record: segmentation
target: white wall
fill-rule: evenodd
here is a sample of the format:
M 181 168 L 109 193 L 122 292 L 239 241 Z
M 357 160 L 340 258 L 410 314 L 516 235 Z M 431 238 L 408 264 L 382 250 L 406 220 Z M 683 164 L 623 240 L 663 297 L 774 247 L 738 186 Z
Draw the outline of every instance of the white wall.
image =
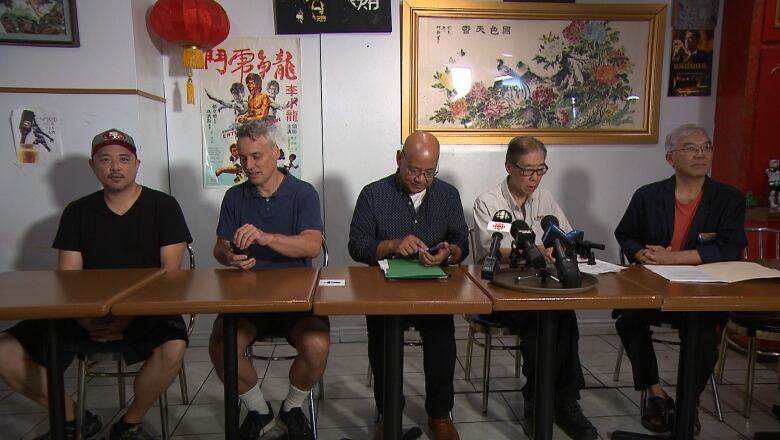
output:
M 154 0 L 82 0 L 77 4 L 82 47 L 69 49 L 0 46 L 0 86 L 115 88 L 138 88 L 156 94 L 165 92 L 166 105 L 133 96 L 0 94 L 0 114 L 9 115 L 12 108 L 35 105 L 58 109 L 62 115 L 66 161 L 50 169 L 13 167 L 10 124 L 0 124 L 0 136 L 8 146 L 0 150 L 0 203 L 4 207 L 0 232 L 0 270 L 51 267 L 54 260 L 50 247 L 60 212 L 67 202 L 97 187 L 85 164 L 89 142 L 95 133 L 110 126 L 126 129 L 140 141 L 141 182 L 165 190 L 168 186 L 181 203 L 194 237 L 199 267 L 217 266 L 211 255 L 223 189 L 202 189 L 202 130 L 198 106 L 183 105 L 185 72 L 180 66 L 181 49 L 152 40 L 145 25 L 146 10 Z M 314 184 L 322 198 L 326 233 L 334 265 L 351 264 L 346 248 L 350 220 L 356 196 L 364 185 L 394 171 L 394 153 L 400 143 L 400 4 L 393 12 L 393 33 L 301 36 L 302 122 L 303 178 Z M 612 232 L 632 192 L 640 185 L 669 176 L 661 144 L 653 145 L 549 145 L 550 172 L 542 184 L 555 195 L 575 226 L 586 231 L 588 239 L 606 243 L 609 250 L 600 257 L 615 259 L 617 254 Z M 470 223 L 472 202 L 477 195 L 503 179 L 503 145 L 443 146 L 440 166 L 442 177 L 460 188 L 464 210 Z M 691 121 L 709 128 L 713 127 L 715 98 L 667 98 L 668 56 L 664 57 L 660 129 L 662 138 L 675 125 Z M 274 36 L 274 22 L 271 1 L 235 0 L 221 3 L 231 18 L 231 36 Z M 721 31 L 717 30 L 713 72 L 716 76 Z M 605 319 L 606 312 L 583 313 L 585 319 Z M 664 53 L 669 54 L 671 28 L 668 24 Z M 601 3 L 643 3 L 637 0 L 597 1 Z M 346 320 L 343 326 L 360 322 Z
M 346 250 L 351 214 L 358 194 L 363 185 L 395 171 L 394 154 L 400 143 L 400 82 L 400 2 L 393 12 L 393 32 L 389 34 L 327 34 L 320 36 L 302 36 L 302 108 L 304 112 L 302 143 L 304 151 L 303 176 L 317 187 L 323 200 L 325 229 L 333 265 L 353 264 Z M 585 232 L 590 240 L 607 244 L 608 250 L 598 256 L 616 261 L 617 251 L 613 231 L 633 191 L 640 185 L 669 176 L 672 171 L 665 162 L 662 143 L 655 145 L 549 145 L 549 162 L 552 172 L 544 178 L 543 185 L 554 194 L 574 225 Z M 219 207 L 224 190 L 202 189 L 200 118 L 196 107 L 178 105 L 175 91 L 183 88 L 183 71 L 172 65 L 165 69 L 173 74 L 165 79 L 171 164 L 172 192 L 181 202 L 195 238 L 200 267 L 217 265 L 211 256 Z M 459 188 L 467 221 L 471 223 L 471 206 L 476 196 L 499 182 L 503 175 L 504 145 L 443 146 L 440 164 L 441 176 Z M 715 97 L 695 98 L 666 98 L 669 60 L 664 56 L 660 129 L 661 138 L 676 125 L 690 121 L 711 128 L 714 120 Z M 231 36 L 274 36 L 274 22 L 270 2 L 239 0 L 222 3 L 231 18 Z M 608 311 L 581 313 L 585 320 L 608 320 Z M 335 325 L 360 325 L 361 319 L 337 319 Z M 670 52 L 671 27 L 668 23 L 665 41 L 665 54 Z M 715 49 L 713 74 L 717 73 L 718 45 Z M 172 59 L 178 60 L 179 48 L 170 48 Z M 667 23 L 671 22 L 671 0 L 662 0 L 669 5 Z M 322 87 L 322 117 L 319 106 L 320 83 Z M 644 3 L 640 1 L 624 0 L 611 3 Z M 579 3 L 610 3 L 606 1 L 579 1 Z M 721 40 L 718 30 L 716 45 Z
M 0 124 L 0 201 L 2 207 L 0 235 L 0 271 L 8 270 L 51 269 L 56 267 L 56 253 L 51 248 L 61 212 L 67 203 L 100 188 L 87 163 L 92 139 L 98 132 L 114 127 L 127 131 L 135 138 L 142 163 L 138 181 L 167 192 L 168 180 L 164 104 L 134 95 L 90 94 L 50 94 L 0 93 L 0 118 L 9 122 Z M 76 48 L 29 47 L 0 45 L 0 87 L 13 87 L 115 89 L 140 89 L 162 95 L 162 58 L 147 32 L 138 30 L 145 27 L 145 11 L 154 0 L 133 0 L 131 17 L 131 3 L 123 0 L 80 0 L 77 9 L 81 46 Z M 65 159 L 60 163 L 48 166 L 16 166 L 12 130 L 18 130 L 10 124 L 11 110 L 27 107 L 38 107 L 58 111 Z

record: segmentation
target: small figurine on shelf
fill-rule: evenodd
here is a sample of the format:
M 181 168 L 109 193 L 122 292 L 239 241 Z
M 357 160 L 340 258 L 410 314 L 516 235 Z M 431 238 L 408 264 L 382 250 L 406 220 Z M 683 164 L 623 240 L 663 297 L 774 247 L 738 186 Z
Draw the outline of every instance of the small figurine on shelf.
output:
M 757 203 L 754 196 L 752 192 L 747 192 L 746 195 L 746 208 L 753 208 L 757 207 Z
M 770 209 L 780 209 L 780 160 L 776 159 L 769 160 L 769 168 L 765 171 L 768 177 L 769 191 L 769 205 Z

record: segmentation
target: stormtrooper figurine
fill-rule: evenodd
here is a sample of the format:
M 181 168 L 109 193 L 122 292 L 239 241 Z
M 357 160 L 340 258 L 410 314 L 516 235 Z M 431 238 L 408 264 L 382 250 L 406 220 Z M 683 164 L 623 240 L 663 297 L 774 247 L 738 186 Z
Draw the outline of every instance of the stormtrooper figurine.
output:
M 780 160 L 774 159 L 769 161 L 769 168 L 765 171 L 768 177 L 769 191 L 769 205 L 770 209 L 780 209 Z

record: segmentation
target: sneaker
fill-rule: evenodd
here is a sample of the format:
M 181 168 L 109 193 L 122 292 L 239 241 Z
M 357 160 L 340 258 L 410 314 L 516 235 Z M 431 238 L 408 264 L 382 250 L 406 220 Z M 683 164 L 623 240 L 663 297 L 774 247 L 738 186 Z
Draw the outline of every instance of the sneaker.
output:
M 278 419 L 281 429 L 287 433 L 287 440 L 314 440 L 314 435 L 309 421 L 306 417 L 300 407 L 294 407 L 288 411 L 284 411 L 284 402 L 282 402 Z
M 147 432 L 143 429 L 141 424 L 134 425 L 130 428 L 123 431 L 119 430 L 120 423 L 118 422 L 111 427 L 109 439 L 112 440 L 153 440 L 153 437 Z
M 256 411 L 249 411 L 246 416 L 239 429 L 238 437 L 242 440 L 257 440 L 273 429 L 275 425 L 274 414 L 272 409 L 270 403 L 266 402 L 268 407 L 268 414 L 261 414 Z
M 88 411 L 85 411 L 85 416 L 82 428 L 83 433 L 82 437 L 86 440 L 90 440 L 98 438 L 98 435 L 101 431 L 103 426 L 100 417 Z M 65 440 L 76 440 L 76 426 L 75 422 L 71 422 L 65 424 Z M 35 440 L 48 440 L 52 437 L 50 433 L 47 433 L 35 438 Z
M 585 416 L 576 400 L 572 399 L 569 399 L 555 402 L 555 423 L 568 435 L 575 440 L 594 440 L 598 438 L 597 430 Z

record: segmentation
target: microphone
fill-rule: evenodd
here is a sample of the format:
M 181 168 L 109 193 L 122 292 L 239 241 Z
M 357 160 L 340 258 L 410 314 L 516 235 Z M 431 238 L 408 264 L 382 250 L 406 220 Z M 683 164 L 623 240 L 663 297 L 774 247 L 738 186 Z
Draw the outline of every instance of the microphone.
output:
M 503 236 L 503 232 L 509 230 L 512 219 L 511 213 L 506 210 L 498 210 L 494 215 L 492 219 L 487 226 L 487 230 L 493 232 L 491 244 L 487 256 L 484 258 L 481 270 L 481 279 L 492 280 L 494 274 L 498 271 L 500 259 L 500 246 Z
M 581 286 L 582 281 L 582 277 L 577 264 L 577 259 L 573 252 L 573 242 L 570 237 L 559 228 L 559 221 L 555 216 L 547 215 L 541 219 L 541 225 L 545 231 L 543 237 L 543 242 L 545 247 L 552 247 L 557 271 L 558 278 L 561 283 L 563 288 L 577 288 Z
M 511 226 L 510 233 L 514 240 L 513 248 L 522 248 L 525 256 L 526 263 L 526 267 L 531 268 L 542 269 L 546 267 L 546 261 L 535 244 L 535 234 L 524 220 L 515 220 Z
M 570 247 L 573 243 L 570 237 L 559 228 L 559 220 L 554 215 L 545 215 L 541 221 L 541 226 L 544 231 L 542 239 L 545 248 L 554 247 L 554 240 L 559 239 L 563 245 Z
M 584 231 L 574 229 L 565 235 L 572 241 L 573 250 L 579 257 L 588 259 L 588 265 L 595 265 L 595 255 L 592 249 L 604 250 L 606 245 L 593 242 L 584 239 Z

